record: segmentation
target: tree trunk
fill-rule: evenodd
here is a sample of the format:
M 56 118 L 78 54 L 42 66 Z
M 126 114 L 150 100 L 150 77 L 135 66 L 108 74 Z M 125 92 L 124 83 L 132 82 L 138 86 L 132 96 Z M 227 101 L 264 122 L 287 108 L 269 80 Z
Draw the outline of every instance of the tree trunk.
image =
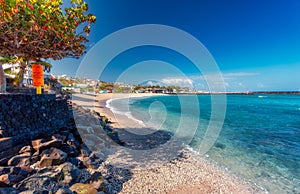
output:
M 3 67 L 2 68 L 2 64 L 0 61 L 0 93 L 6 93 L 6 78 Z
M 21 73 L 22 71 L 21 78 L 19 83 L 19 87 L 23 87 L 23 83 L 25 71 L 26 68 L 29 67 L 29 60 L 25 60 L 27 61 L 23 64 L 24 63 L 20 64 L 21 66 Z
M 19 75 L 18 86 L 19 87 L 23 87 L 23 83 L 24 77 L 25 68 L 26 68 L 24 64 L 20 64 L 20 71 L 18 77 Z

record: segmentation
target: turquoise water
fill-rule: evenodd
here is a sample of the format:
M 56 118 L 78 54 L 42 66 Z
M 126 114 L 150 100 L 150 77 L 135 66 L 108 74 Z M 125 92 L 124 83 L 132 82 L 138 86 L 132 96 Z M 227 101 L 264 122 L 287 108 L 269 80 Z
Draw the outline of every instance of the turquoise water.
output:
M 227 108 L 225 118 L 222 129 L 213 147 L 208 151 L 206 156 L 210 159 L 231 172 L 237 174 L 246 179 L 261 186 L 271 193 L 300 193 L 300 96 L 292 95 L 227 95 Z M 146 125 L 171 131 L 176 134 L 179 124 L 184 128 L 189 129 L 197 123 L 194 134 L 192 134 L 193 138 L 189 143 L 190 147 L 197 151 L 202 141 L 208 126 L 211 115 L 211 104 L 217 102 L 212 102 L 210 95 L 201 95 L 197 96 L 166 96 L 143 98 L 131 98 L 129 101 L 124 99 L 115 100 L 112 104 L 115 110 L 125 113 L 136 120 L 140 120 Z M 191 98 L 197 98 L 197 103 Z

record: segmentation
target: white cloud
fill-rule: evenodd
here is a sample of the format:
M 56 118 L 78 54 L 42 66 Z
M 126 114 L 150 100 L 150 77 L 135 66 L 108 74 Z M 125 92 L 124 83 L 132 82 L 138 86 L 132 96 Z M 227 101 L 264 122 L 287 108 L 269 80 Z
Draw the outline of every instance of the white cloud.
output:
M 170 77 L 160 80 L 168 85 L 177 85 L 182 87 L 186 87 L 186 86 L 190 87 L 193 85 L 196 89 L 200 90 L 223 91 L 224 91 L 224 89 L 228 91 L 243 91 L 248 90 L 249 86 L 251 86 L 248 82 L 253 79 L 252 76 L 256 76 L 261 74 L 260 73 L 254 72 L 236 72 L 220 73 L 215 73 L 203 75 L 195 75 L 187 77 Z M 261 83 L 256 85 L 258 86 L 256 87 L 263 87 L 265 86 Z
M 253 76 L 260 75 L 260 73 L 254 72 L 232 72 L 230 73 L 223 73 L 222 75 L 225 77 L 238 77 Z
M 169 77 L 171 78 L 165 78 L 160 81 L 168 85 L 174 85 L 184 87 L 191 87 L 193 85 L 193 81 L 191 79 L 182 77 L 173 77 L 175 78 Z
M 153 86 L 158 84 L 152 81 L 148 81 L 147 84 L 148 85 Z

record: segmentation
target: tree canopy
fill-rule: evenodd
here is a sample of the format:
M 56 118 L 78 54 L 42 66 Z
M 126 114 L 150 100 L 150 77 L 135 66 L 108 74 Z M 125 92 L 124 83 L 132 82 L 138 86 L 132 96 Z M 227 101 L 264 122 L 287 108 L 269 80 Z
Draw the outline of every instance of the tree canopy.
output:
M 39 61 L 41 59 L 46 59 L 51 58 L 55 60 L 64 58 L 65 57 L 79 57 L 85 52 L 86 48 L 85 44 L 88 40 L 87 37 L 90 32 L 90 25 L 96 21 L 96 17 L 91 14 L 87 14 L 88 8 L 88 4 L 81 0 L 71 0 L 71 7 L 62 9 L 62 0 L 0 0 L 0 56 L 17 56 L 27 58 L 31 60 Z

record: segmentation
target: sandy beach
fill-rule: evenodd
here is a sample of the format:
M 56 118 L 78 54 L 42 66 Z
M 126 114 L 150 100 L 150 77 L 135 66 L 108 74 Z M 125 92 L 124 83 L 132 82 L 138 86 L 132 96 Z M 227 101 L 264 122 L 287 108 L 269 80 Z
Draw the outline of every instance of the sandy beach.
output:
M 116 166 L 117 176 L 123 176 L 122 184 L 120 184 L 119 193 L 166 193 L 171 194 L 176 193 L 180 194 L 189 193 L 195 194 L 204 193 L 263 193 L 263 191 L 252 185 L 241 178 L 232 174 L 213 164 L 204 158 L 195 155 L 179 144 L 175 141 L 169 144 L 167 149 L 161 149 L 155 150 L 155 144 L 161 144 L 165 143 L 169 140 L 167 133 L 160 133 L 156 132 L 152 129 L 147 128 L 139 123 L 132 120 L 123 115 L 118 115 L 111 112 L 106 106 L 106 101 L 115 98 L 141 97 L 157 95 L 163 94 L 146 94 L 100 94 L 96 96 L 83 95 L 79 94 L 73 95 L 73 102 L 86 108 L 94 110 L 107 117 L 111 122 L 110 127 L 114 128 L 118 132 L 120 139 L 126 143 L 126 148 L 117 147 L 109 149 L 109 153 L 106 158 L 103 165 L 109 165 Z M 176 157 L 171 157 L 175 153 L 170 153 L 168 149 L 172 148 L 171 152 L 176 150 Z M 106 173 L 113 173 L 111 172 L 103 172 Z

